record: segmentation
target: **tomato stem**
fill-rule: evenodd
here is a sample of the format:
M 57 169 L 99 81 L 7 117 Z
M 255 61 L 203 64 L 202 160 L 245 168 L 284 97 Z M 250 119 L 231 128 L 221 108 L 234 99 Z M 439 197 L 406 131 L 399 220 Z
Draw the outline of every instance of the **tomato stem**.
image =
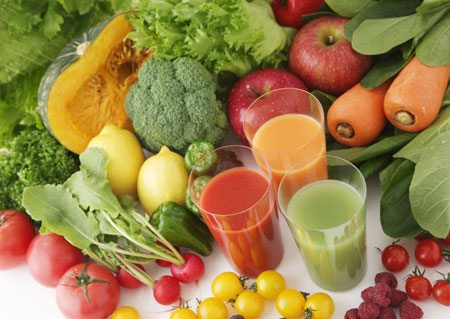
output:
M 81 273 L 79 276 L 75 276 L 74 279 L 76 279 L 76 283 L 75 283 L 74 287 L 82 287 L 84 295 L 86 299 L 88 304 L 90 304 L 90 302 L 88 292 L 88 285 L 92 283 L 101 283 L 110 284 L 110 282 L 105 280 L 91 278 L 87 273 L 87 268 L 89 264 L 85 263 L 82 268 Z

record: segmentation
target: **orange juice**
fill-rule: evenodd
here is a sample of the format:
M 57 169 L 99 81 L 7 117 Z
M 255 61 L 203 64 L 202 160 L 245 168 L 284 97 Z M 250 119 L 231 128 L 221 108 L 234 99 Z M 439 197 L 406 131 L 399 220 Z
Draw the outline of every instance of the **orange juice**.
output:
M 286 171 L 294 166 L 304 163 L 296 172 L 295 175 L 290 175 L 291 181 L 297 185 L 305 185 L 310 183 L 327 177 L 327 168 L 325 156 L 326 152 L 325 135 L 322 127 L 319 122 L 310 116 L 299 114 L 284 114 L 273 118 L 264 123 L 255 133 L 252 143 L 253 147 L 260 151 L 267 160 L 271 166 L 274 183 L 278 186 L 282 178 Z

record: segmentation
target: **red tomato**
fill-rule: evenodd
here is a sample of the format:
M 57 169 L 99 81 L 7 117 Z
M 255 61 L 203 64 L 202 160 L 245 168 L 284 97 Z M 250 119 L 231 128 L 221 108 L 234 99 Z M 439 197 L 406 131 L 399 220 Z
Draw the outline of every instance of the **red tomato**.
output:
M 120 294 L 119 284 L 113 274 L 104 266 L 97 264 L 89 264 L 85 263 L 76 265 L 71 268 L 62 276 L 56 289 L 56 295 L 58 307 L 64 316 L 68 319 L 104 319 L 111 315 L 117 307 Z
M 136 278 L 126 270 L 121 268 L 117 274 L 117 279 L 120 285 L 121 286 L 125 288 L 131 289 L 135 289 L 140 288 L 143 284 L 141 281 Z M 137 265 L 135 266 L 141 269 L 141 270 L 145 272 L 145 268 L 141 265 Z
M 7 210 L 5 211 L 0 211 L 0 270 L 4 270 L 13 268 L 25 261 L 25 257 L 27 250 L 29 244 L 35 235 L 35 230 L 30 219 L 24 214 L 20 212 L 11 210 Z
M 435 267 L 439 265 L 443 259 L 442 253 L 440 245 L 436 240 L 432 239 L 425 239 L 420 241 L 419 241 L 416 247 L 415 252 L 415 257 L 418 262 L 424 266 L 429 267 Z
M 450 230 L 446 238 L 442 239 L 443 244 L 447 246 L 450 246 Z
M 171 266 L 171 272 L 174 277 L 179 281 L 183 283 L 190 283 L 198 280 L 202 277 L 204 273 L 205 267 L 204 263 L 200 257 L 194 254 L 189 253 L 185 253 L 181 255 L 185 259 L 185 264 L 180 266 L 173 264 Z
M 450 306 L 450 274 L 448 274 L 446 279 L 437 281 L 434 285 L 432 291 L 433 296 L 435 300 L 441 304 L 446 306 Z
M 302 15 L 310 13 L 317 12 L 319 8 L 324 2 L 324 0 L 274 0 L 272 3 L 272 8 L 275 15 L 277 21 L 280 25 L 293 27 L 299 29 L 302 24 L 301 19 Z
M 386 269 L 392 272 L 397 272 L 402 270 L 406 268 L 409 263 L 409 254 L 403 246 L 397 244 L 393 244 L 388 246 L 383 250 L 382 257 L 382 262 Z
M 155 284 L 153 290 L 154 297 L 157 302 L 162 305 L 169 305 L 179 300 L 181 291 L 179 283 L 177 279 L 171 276 L 162 276 Z
M 415 300 L 422 300 L 426 299 L 431 295 L 432 289 L 431 284 L 428 279 L 423 276 L 425 272 L 420 272 L 416 267 L 416 269 L 412 276 L 408 277 L 406 282 L 405 287 L 406 292 L 409 297 Z
M 29 269 L 34 279 L 45 286 L 52 287 L 56 287 L 62 275 L 71 267 L 84 262 L 84 257 L 80 250 L 72 245 L 63 237 L 56 234 L 47 234 L 43 235 L 37 235 L 31 242 L 28 248 L 26 256 Z

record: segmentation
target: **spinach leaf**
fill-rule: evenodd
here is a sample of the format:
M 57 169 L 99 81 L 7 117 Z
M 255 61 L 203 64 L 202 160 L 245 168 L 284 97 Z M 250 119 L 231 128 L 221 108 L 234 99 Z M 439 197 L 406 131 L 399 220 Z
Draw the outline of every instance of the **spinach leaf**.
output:
M 416 8 L 420 4 L 421 0 L 398 0 L 394 1 L 390 0 L 382 0 L 378 2 L 373 2 L 368 5 L 356 15 L 345 25 L 344 30 L 345 35 L 348 39 L 352 38 L 353 33 L 356 29 L 364 20 L 371 19 L 376 19 L 397 17 L 410 15 L 414 13 Z
M 343 158 L 351 162 L 356 164 L 381 155 L 386 154 L 392 153 L 396 151 L 413 139 L 417 135 L 412 133 L 404 133 L 388 137 L 387 137 L 367 147 L 363 147 L 349 148 L 347 149 L 330 151 L 329 154 L 334 156 L 338 156 Z
M 416 54 L 420 61 L 427 65 L 436 66 L 440 66 L 450 64 L 450 13 L 447 9 L 446 15 L 438 22 L 434 26 L 425 36 L 418 46 L 416 50 Z
M 77 201 L 63 185 L 47 185 L 28 187 L 23 191 L 23 205 L 26 209 L 29 215 L 35 220 L 42 221 L 45 228 L 50 231 L 63 236 L 75 246 L 81 249 L 88 249 L 91 244 L 95 243 L 97 234 L 99 236 L 99 229 L 98 224 L 95 219 L 89 218 L 83 210 L 79 206 Z
M 413 178 L 410 187 L 410 199 L 413 214 L 419 225 L 434 236 L 440 238 L 445 238 L 449 232 L 450 226 L 450 165 L 449 161 L 450 155 L 450 130 L 437 136 L 425 148 L 417 163 Z
M 323 92 L 318 90 L 315 90 L 311 91 L 312 96 L 313 95 L 318 99 L 321 104 L 323 108 L 325 113 L 327 113 L 328 109 L 330 108 L 332 103 L 336 100 L 336 97 Z
M 363 21 L 354 32 L 352 38 L 352 45 L 355 50 L 363 54 L 374 55 L 385 53 L 397 46 L 413 38 L 428 27 L 429 15 L 412 14 L 407 16 L 391 18 L 375 19 L 371 19 Z
M 316 12 L 308 14 L 303 15 L 301 18 L 303 24 L 305 24 L 317 18 L 322 16 L 326 16 L 335 15 L 335 13 L 326 11 L 319 11 L 321 12 Z
M 375 176 L 388 166 L 391 162 L 393 157 L 389 154 L 385 154 L 370 159 L 362 163 L 359 167 L 359 169 L 363 175 L 366 180 L 374 176 Z
M 422 4 L 418 7 L 417 7 L 416 11 L 419 13 L 423 13 L 428 12 L 432 10 L 439 9 L 443 9 L 441 8 L 450 5 L 450 1 L 448 0 L 423 0 Z
M 417 223 L 411 211 L 411 207 L 409 199 L 409 188 L 413 176 L 415 165 L 413 162 L 403 159 L 397 159 L 380 173 L 380 181 L 383 192 L 380 204 L 380 217 L 381 223 L 384 233 L 394 238 L 407 237 L 413 238 L 420 233 L 421 229 Z
M 405 60 L 400 52 L 396 51 L 387 56 L 380 59 L 369 71 L 363 78 L 360 83 L 365 88 L 370 90 L 375 88 L 382 84 L 387 80 L 395 75 L 406 65 L 409 60 Z
M 326 4 L 335 12 L 341 16 L 346 17 L 352 17 L 354 16 L 363 9 L 370 4 L 376 2 L 372 0 L 349 0 L 345 1 L 339 0 L 325 0 Z
M 424 146 L 428 145 L 432 139 L 433 139 L 438 135 L 450 130 L 450 108 L 445 108 L 440 114 L 436 121 L 432 125 L 422 132 L 415 138 L 398 152 L 393 156 L 396 158 L 404 158 L 409 160 L 415 163 L 417 163 L 420 156 L 424 149 Z

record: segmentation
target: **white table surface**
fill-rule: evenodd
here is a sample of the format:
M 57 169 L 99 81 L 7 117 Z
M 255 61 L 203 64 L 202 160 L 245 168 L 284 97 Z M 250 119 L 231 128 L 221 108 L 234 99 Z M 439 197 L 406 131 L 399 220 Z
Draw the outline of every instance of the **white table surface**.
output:
M 44 287 L 34 281 L 27 269 L 25 264 L 16 269 L 0 272 L 0 319 L 56 319 L 63 318 L 57 307 L 55 299 L 55 290 Z M 333 318 L 343 319 L 347 309 L 357 307 L 360 303 L 360 291 L 373 283 L 373 279 L 376 273 L 384 270 L 381 260 L 381 256 L 376 247 L 382 248 L 391 243 L 392 239 L 383 234 L 379 220 L 379 205 L 380 191 L 378 185 L 374 180 L 369 183 L 367 240 L 368 254 L 368 272 L 360 284 L 349 291 L 337 293 L 329 293 L 335 301 L 336 309 Z M 307 273 L 299 252 L 283 219 L 282 221 L 282 229 L 285 252 L 282 262 L 277 270 L 285 276 L 288 286 L 296 289 L 313 293 L 323 291 L 311 281 Z M 205 298 L 210 296 L 210 285 L 214 277 L 221 272 L 232 270 L 216 245 L 213 254 L 205 259 L 206 269 L 205 275 L 200 281 L 198 285 L 194 284 L 182 286 L 182 296 L 187 299 L 192 298 L 191 304 L 196 306 L 195 298 Z M 169 319 L 168 307 L 162 307 L 156 304 L 151 291 L 147 289 L 142 288 L 134 291 L 123 289 L 121 293 L 120 305 L 127 305 L 136 307 L 140 311 L 142 319 Z M 450 319 L 450 308 L 439 304 L 431 298 L 424 302 L 418 302 L 424 311 L 424 319 Z M 410 264 L 404 272 L 396 274 L 400 288 L 405 289 L 403 280 L 416 264 L 414 257 L 414 240 L 402 241 L 410 253 Z M 272 302 L 266 302 L 266 310 L 260 319 L 274 319 L 279 317 Z M 156 278 L 169 272 L 168 268 L 150 267 L 150 273 Z M 443 272 L 450 272 L 450 264 L 445 262 L 435 270 Z M 432 281 L 438 279 L 439 275 L 432 270 L 428 270 L 427 274 Z

